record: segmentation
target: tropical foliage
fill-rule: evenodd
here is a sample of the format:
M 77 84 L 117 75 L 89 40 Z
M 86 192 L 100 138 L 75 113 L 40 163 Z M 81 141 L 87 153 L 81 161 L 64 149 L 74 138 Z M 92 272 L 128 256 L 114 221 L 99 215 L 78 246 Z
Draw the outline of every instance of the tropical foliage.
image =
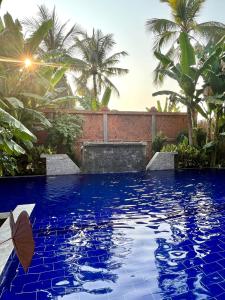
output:
M 99 110 L 108 106 L 111 94 L 111 88 L 116 89 L 108 77 L 126 73 L 127 69 L 121 69 L 114 66 L 119 61 L 119 57 L 125 56 L 125 52 L 109 56 L 110 51 L 115 43 L 111 35 L 104 35 L 99 31 L 94 30 L 91 38 L 75 24 L 68 29 L 68 22 L 61 23 L 56 13 L 55 8 L 51 11 L 42 4 L 38 9 L 38 14 L 33 18 L 27 18 L 22 21 L 16 20 L 7 12 L 0 21 L 0 151 L 0 175 L 13 175 L 18 172 L 23 173 L 20 166 L 24 165 L 32 170 L 38 167 L 41 151 L 46 152 L 53 150 L 37 147 L 35 131 L 52 127 L 49 137 L 50 142 L 51 136 L 55 136 L 50 143 L 55 150 L 59 151 L 54 140 L 60 142 L 62 146 L 68 147 L 68 152 L 72 152 L 72 142 L 81 134 L 82 122 L 78 117 L 62 116 L 50 123 L 42 111 L 47 108 L 76 108 L 79 102 L 84 109 Z M 97 61 L 93 58 L 96 54 L 104 66 L 96 65 L 98 74 L 96 79 L 97 89 L 97 97 L 93 96 L 92 88 L 87 85 L 88 63 L 93 67 Z M 76 74 L 80 80 L 76 80 L 77 90 L 81 91 L 80 86 L 85 87 L 79 95 L 74 93 L 68 81 L 68 75 L 74 76 Z M 79 48 L 82 55 L 81 44 L 93 55 L 92 59 L 85 61 L 85 55 L 78 58 L 74 56 Z M 100 94 L 104 86 L 106 92 Z
M 176 81 L 179 85 L 182 92 L 181 93 L 165 90 L 154 93 L 153 96 L 164 95 L 168 95 L 174 99 L 187 107 L 189 130 L 189 141 L 190 145 L 193 145 L 193 128 L 197 128 L 197 112 L 208 121 L 208 141 L 212 139 L 211 130 L 212 132 L 212 114 L 215 118 L 214 141 L 210 145 L 216 147 L 221 129 L 223 128 L 225 80 L 223 68 L 224 53 L 224 37 L 217 44 L 212 47 L 210 43 L 210 51 L 205 49 L 202 53 L 196 52 L 186 33 L 181 33 L 180 38 L 180 61 L 175 66 L 174 62 L 169 59 L 169 57 L 158 52 L 155 52 L 156 57 L 159 59 L 162 65 L 160 72 Z M 201 79 L 205 80 L 202 88 L 198 88 Z M 216 158 L 215 156 L 212 161 L 213 166 L 216 162 Z M 216 155 L 216 149 L 213 153 Z
M 172 13 L 172 20 L 158 19 L 154 19 L 147 21 L 147 27 L 155 36 L 154 54 L 159 63 L 156 70 L 155 77 L 156 82 L 168 78 L 175 80 L 180 89 L 180 92 L 172 90 L 162 90 L 153 94 L 153 96 L 166 95 L 175 103 L 180 103 L 187 108 L 188 120 L 188 142 L 190 147 L 195 147 L 188 150 L 195 149 L 201 153 L 207 154 L 208 161 L 212 167 L 220 163 L 221 157 L 221 150 L 224 145 L 223 139 L 225 126 L 225 113 L 224 109 L 225 91 L 225 26 L 223 23 L 215 22 L 198 23 L 196 19 L 205 1 L 173 0 L 161 1 L 168 4 Z M 197 115 L 205 119 L 207 131 L 203 133 L 198 127 Z M 172 42 L 172 45 L 169 50 L 164 48 L 169 46 Z M 158 109 L 162 109 L 160 104 L 158 101 Z

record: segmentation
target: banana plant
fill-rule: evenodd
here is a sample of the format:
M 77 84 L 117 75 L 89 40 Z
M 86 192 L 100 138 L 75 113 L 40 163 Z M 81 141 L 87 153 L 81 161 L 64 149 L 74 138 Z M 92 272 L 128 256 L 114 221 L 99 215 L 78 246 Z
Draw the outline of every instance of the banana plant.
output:
M 22 122 L 32 130 L 41 127 L 49 127 L 50 123 L 40 110 L 46 107 L 60 107 L 67 104 L 75 103 L 77 99 L 72 96 L 59 97 L 63 89 L 58 87 L 60 82 L 65 76 L 65 74 L 69 67 L 69 64 L 54 64 L 40 60 L 39 54 L 40 46 L 52 25 L 52 20 L 45 20 L 32 34 L 28 39 L 25 39 L 22 32 L 22 26 L 18 20 L 14 21 L 10 14 L 5 14 L 2 23 L 2 27 L 0 30 L 0 39 L 1 43 L 0 54 L 0 107 Z M 33 62 L 29 68 L 25 66 L 23 59 L 28 56 Z M 46 54 L 45 58 L 51 56 Z
M 188 33 L 182 32 L 179 38 L 180 56 L 179 63 L 175 65 L 173 61 L 167 56 L 162 54 L 161 52 L 155 51 L 155 56 L 161 63 L 163 67 L 160 71 L 163 74 L 171 78 L 177 82 L 183 93 L 177 93 L 169 90 L 165 90 L 154 93 L 153 96 L 163 95 L 167 95 L 171 97 L 174 101 L 178 101 L 187 107 L 188 120 L 188 124 L 189 142 L 191 146 L 193 143 L 193 129 L 197 124 L 196 117 L 196 113 L 200 113 L 205 119 L 207 116 L 205 112 L 200 105 L 201 99 L 200 94 L 201 96 L 202 90 L 196 89 L 200 79 L 212 61 L 221 54 L 221 45 L 224 39 L 220 40 L 215 48 L 215 51 L 209 55 L 209 56 L 203 63 L 199 63 L 197 60 L 196 54 L 187 34 Z
M 79 97 L 78 100 L 83 108 L 87 110 L 98 111 L 105 108 L 109 108 L 108 107 L 111 96 L 112 91 L 110 87 L 106 87 L 106 88 L 103 95 L 101 99 L 99 100 L 94 97 L 90 91 L 89 96 L 87 96 Z
M 16 119 L 11 115 L 4 110 L 0 108 L 0 151 L 7 153 L 9 155 L 16 155 L 23 154 L 25 153 L 25 149 L 21 145 L 27 146 L 27 144 L 32 145 L 33 142 L 36 142 L 36 138 L 21 122 Z
M 36 52 L 43 38 L 51 26 L 51 20 L 40 25 L 37 31 L 27 39 L 23 38 L 22 27 L 18 20 L 14 21 L 11 15 L 7 13 L 0 20 L 0 41 L 1 45 L 0 50 L 0 151 L 1 155 L 0 166 L 0 175 L 3 174 L 5 168 L 7 168 L 8 173 L 12 173 L 15 168 L 9 168 L 10 164 L 9 161 L 16 163 L 14 156 L 25 154 L 26 150 L 32 148 L 36 138 L 32 132 L 28 128 L 22 120 L 21 115 L 32 115 L 36 122 L 37 118 L 40 122 L 50 125 L 48 121 L 41 113 L 35 111 L 31 111 L 19 96 L 20 92 L 32 87 L 31 78 L 33 81 L 33 86 L 37 86 L 37 82 L 41 82 L 41 75 L 39 75 L 35 67 L 32 73 L 26 68 L 24 62 L 27 57 L 31 58 Z
M 212 61 L 203 75 L 205 83 L 204 87 L 203 98 L 207 105 L 208 123 L 208 129 L 207 140 L 208 142 L 205 147 L 207 150 L 211 150 L 211 166 L 213 167 L 216 165 L 218 148 L 224 136 L 225 128 L 225 106 L 224 108 L 225 100 L 225 67 L 224 69 L 225 61 L 225 45 L 224 42 L 221 46 L 221 54 Z M 207 56 L 213 51 L 213 47 L 208 47 L 207 53 L 203 53 Z
M 18 20 L 14 21 L 11 15 L 8 12 L 0 21 L 1 25 L 0 32 L 0 41 L 1 45 L 0 52 L 0 107 L 10 114 L 14 117 L 22 121 L 21 115 L 31 115 L 37 120 L 49 125 L 47 119 L 38 112 L 32 110 L 28 103 L 24 99 L 20 97 L 20 93 L 24 91 L 35 90 L 43 90 L 47 80 L 44 80 L 42 75 L 39 71 L 39 68 L 35 64 L 31 66 L 32 70 L 28 69 L 24 63 L 26 59 L 33 59 L 43 39 L 53 24 L 51 20 L 42 23 L 34 33 L 29 38 L 25 39 L 22 32 L 22 26 Z
M 160 100 L 157 100 L 157 111 L 160 112 L 179 112 L 180 110 L 179 106 L 176 105 L 178 104 L 174 101 L 172 101 L 171 97 L 166 97 L 165 103 L 163 108 Z M 148 109 L 149 111 L 151 110 L 149 109 Z

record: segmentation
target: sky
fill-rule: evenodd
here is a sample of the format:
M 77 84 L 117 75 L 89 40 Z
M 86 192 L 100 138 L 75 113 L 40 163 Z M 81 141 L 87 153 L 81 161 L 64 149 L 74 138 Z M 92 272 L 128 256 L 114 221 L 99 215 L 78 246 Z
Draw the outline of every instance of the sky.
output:
M 157 63 L 152 51 L 153 41 L 153 36 L 146 31 L 145 24 L 148 19 L 155 18 L 170 18 L 170 12 L 166 4 L 159 1 L 161 0 L 45 0 L 41 1 L 37 0 L 3 0 L 1 11 L 1 15 L 8 11 L 15 18 L 23 19 L 25 17 L 34 16 L 37 11 L 37 5 L 44 4 L 51 9 L 55 6 L 60 20 L 65 21 L 69 19 L 71 25 L 77 23 L 90 32 L 94 28 L 101 29 L 105 34 L 109 33 L 113 33 L 116 44 L 114 51 L 127 51 L 129 56 L 121 60 L 120 67 L 129 68 L 129 74 L 122 77 L 112 79 L 119 90 L 120 98 L 113 94 L 110 103 L 110 109 L 133 111 L 145 111 L 146 107 L 150 107 L 156 105 L 156 99 L 152 97 L 152 93 L 160 89 L 177 89 L 176 84 L 171 80 L 167 80 L 162 87 L 156 87 L 153 83 L 153 71 Z M 220 21 L 225 23 L 225 0 L 207 0 L 199 17 L 200 22 L 212 20 Z

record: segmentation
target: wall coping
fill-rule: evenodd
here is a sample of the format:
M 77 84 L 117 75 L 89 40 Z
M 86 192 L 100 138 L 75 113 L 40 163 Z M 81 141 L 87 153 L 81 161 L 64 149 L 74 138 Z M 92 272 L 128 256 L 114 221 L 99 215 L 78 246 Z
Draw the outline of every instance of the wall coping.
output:
M 116 147 L 119 146 L 147 146 L 147 143 L 145 142 L 84 142 L 83 145 L 84 147 L 88 147 L 103 146 L 103 147 L 106 146 Z
M 109 138 L 108 141 L 108 143 L 139 143 L 143 142 L 145 143 L 154 141 L 151 139 L 153 138 L 149 138 L 143 139 L 139 141 L 135 140 L 137 141 L 134 141 L 130 140 L 132 141 L 123 142 L 123 140 L 121 139 L 117 139 Z M 101 140 L 100 139 L 92 142 L 93 141 L 89 141 L 91 140 L 87 138 L 83 138 L 81 137 L 80 139 L 75 142 L 78 143 L 84 143 L 82 144 L 90 142 L 91 143 L 105 143 Z M 174 142 L 176 141 L 176 137 L 170 138 L 167 137 L 167 142 Z
M 57 112 L 64 113 L 72 114 L 91 115 L 89 114 L 98 115 L 105 115 L 103 114 L 112 115 L 144 115 L 149 116 L 153 115 L 164 116 L 187 116 L 187 113 L 181 112 L 157 112 L 136 111 L 96 111 L 98 112 L 92 111 L 83 110 L 67 109 L 42 109 L 41 111 L 44 113 L 59 113 Z

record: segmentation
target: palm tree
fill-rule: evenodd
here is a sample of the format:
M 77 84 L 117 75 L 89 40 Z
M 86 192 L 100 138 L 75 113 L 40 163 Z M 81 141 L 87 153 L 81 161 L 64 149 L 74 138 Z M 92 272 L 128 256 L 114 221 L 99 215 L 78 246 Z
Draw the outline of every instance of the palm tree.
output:
M 110 79 L 110 77 L 123 75 L 128 73 L 128 69 L 121 68 L 116 66 L 120 61 L 120 58 L 125 56 L 128 54 L 124 51 L 116 53 L 109 55 L 115 44 L 112 34 L 103 35 L 102 30 L 93 30 L 91 37 L 87 33 L 83 34 L 81 38 L 77 37 L 75 40 L 75 47 L 79 52 L 82 58 L 83 64 L 83 69 L 77 81 L 78 88 L 91 84 L 92 88 L 92 97 L 97 100 L 101 93 L 103 88 L 109 87 L 113 91 L 115 91 L 119 96 L 119 91 Z
M 44 5 L 39 5 L 38 8 L 38 12 L 36 17 L 30 18 L 26 18 L 23 22 L 28 33 L 31 34 L 36 31 L 40 24 L 49 20 L 53 21 L 52 22 L 52 26 L 43 40 L 40 46 L 39 50 L 39 54 L 41 54 L 42 58 L 51 62 L 55 62 L 66 63 L 75 65 L 77 69 L 77 59 L 73 58 L 74 46 L 74 39 L 81 31 L 80 27 L 76 24 L 75 24 L 67 30 L 68 22 L 61 23 L 56 13 L 55 6 L 51 11 Z M 58 84 L 58 88 L 62 91 L 57 95 L 60 97 L 68 95 L 71 96 L 73 95 L 71 87 L 67 79 L 66 73 L 62 77 Z
M 155 18 L 147 20 L 146 24 L 147 30 L 155 35 L 154 44 L 153 50 L 161 51 L 163 47 L 169 47 L 166 55 L 173 59 L 177 56 L 176 46 L 181 32 L 184 32 L 188 34 L 189 38 L 196 39 L 199 43 L 199 39 L 206 39 L 207 41 L 212 40 L 216 43 L 225 33 L 225 24 L 218 22 L 213 21 L 201 23 L 198 23 L 197 20 L 198 15 L 202 8 L 206 0 L 159 0 L 162 2 L 167 3 L 172 13 L 172 20 Z M 162 82 L 164 77 L 159 71 L 161 64 L 156 67 L 154 73 L 155 77 L 154 80 L 156 83 Z
M 31 34 L 44 22 L 51 20 L 53 24 L 52 27 L 44 38 L 41 46 L 41 50 L 48 53 L 50 52 L 54 53 L 59 52 L 70 55 L 73 51 L 74 47 L 74 39 L 81 30 L 79 26 L 75 24 L 67 30 L 68 21 L 64 23 L 61 23 L 56 13 L 55 6 L 52 11 L 48 9 L 45 5 L 39 5 L 38 8 L 38 12 L 36 17 L 30 18 L 26 18 L 23 22 L 28 33 Z

